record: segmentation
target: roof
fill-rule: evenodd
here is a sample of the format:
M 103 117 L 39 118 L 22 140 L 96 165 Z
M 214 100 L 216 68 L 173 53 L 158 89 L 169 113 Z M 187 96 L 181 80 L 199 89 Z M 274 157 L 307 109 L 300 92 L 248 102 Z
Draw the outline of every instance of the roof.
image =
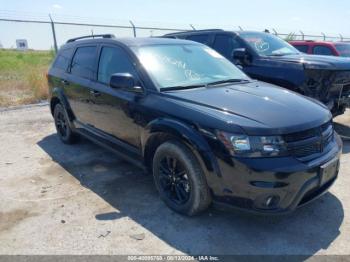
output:
M 199 44 L 199 43 L 191 41 L 179 39 L 164 38 L 158 37 L 139 37 L 134 38 L 128 37 L 130 38 L 96 38 L 88 39 L 73 41 L 68 40 L 67 45 L 85 44 L 92 43 L 119 43 L 123 44 L 127 46 L 143 46 L 150 45 L 171 44 Z
M 339 41 L 334 42 L 330 41 L 323 41 L 319 40 L 321 41 L 315 40 L 292 40 L 287 42 L 290 42 L 288 43 L 297 44 L 306 44 L 310 43 L 315 44 L 323 44 L 327 45 L 342 44 L 350 44 L 349 42 Z
M 224 30 L 220 29 L 204 29 L 202 30 L 194 30 L 178 32 L 170 33 L 163 35 L 166 36 L 170 36 L 183 35 L 196 33 L 215 32 L 224 32 Z
M 257 34 L 255 33 L 267 34 L 266 32 L 256 31 L 250 31 L 246 30 L 242 31 L 229 30 L 215 29 L 206 29 L 204 30 L 196 30 L 180 32 L 166 34 L 162 37 L 180 36 L 192 35 L 196 34 L 207 33 L 221 33 L 219 32 L 226 33 L 230 33 L 238 35 L 243 34 L 248 34 L 252 33 Z

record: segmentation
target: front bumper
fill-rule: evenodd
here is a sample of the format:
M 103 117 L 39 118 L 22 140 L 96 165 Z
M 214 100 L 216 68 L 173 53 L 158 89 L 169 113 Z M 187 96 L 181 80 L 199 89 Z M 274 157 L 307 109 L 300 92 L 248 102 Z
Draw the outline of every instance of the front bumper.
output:
M 213 193 L 213 197 L 214 203 L 260 213 L 271 214 L 280 214 L 289 212 L 316 199 L 328 191 L 337 178 L 339 170 L 339 160 L 341 155 L 342 145 L 340 138 L 336 134 L 334 146 L 330 151 L 321 157 L 310 162 L 304 163 L 292 157 L 270 158 L 247 158 L 241 159 L 235 158 L 231 158 L 231 162 L 226 160 L 220 159 L 218 161 L 221 174 L 221 187 L 216 184 L 217 186 Z M 323 171 L 327 169 L 327 174 Z

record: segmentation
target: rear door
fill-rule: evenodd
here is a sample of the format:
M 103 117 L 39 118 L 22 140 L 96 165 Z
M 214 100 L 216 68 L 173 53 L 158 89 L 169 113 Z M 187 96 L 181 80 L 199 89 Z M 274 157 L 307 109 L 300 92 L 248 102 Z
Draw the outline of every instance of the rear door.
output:
M 49 85 L 50 89 L 56 88 L 63 89 L 65 86 L 65 81 L 67 77 L 67 71 L 70 64 L 72 53 L 74 51 L 73 48 L 62 47 L 59 51 L 56 58 L 51 67 L 49 71 L 48 78 L 49 76 Z
M 97 57 L 97 45 L 84 45 L 82 46 L 78 46 L 76 49 L 71 62 L 67 79 L 63 82 L 65 93 L 76 120 L 83 124 L 91 124 L 91 96 L 90 91 L 93 84 L 92 79 L 96 73 Z

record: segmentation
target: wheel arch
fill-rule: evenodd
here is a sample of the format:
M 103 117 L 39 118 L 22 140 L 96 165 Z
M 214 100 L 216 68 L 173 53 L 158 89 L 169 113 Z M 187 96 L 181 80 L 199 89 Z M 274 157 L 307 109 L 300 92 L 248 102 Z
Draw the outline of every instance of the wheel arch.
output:
M 142 135 L 141 134 L 142 151 L 146 167 L 151 169 L 153 156 L 157 148 L 163 143 L 171 139 L 177 140 L 185 144 L 195 155 L 206 174 L 211 173 L 221 176 L 216 160 L 207 142 L 199 132 L 192 127 L 176 120 L 168 119 L 156 119 L 147 125 Z
M 52 89 L 52 95 L 50 101 L 50 110 L 52 115 L 53 115 L 55 106 L 59 103 L 63 106 L 67 113 L 70 121 L 73 121 L 75 117 L 74 116 L 73 112 L 70 107 L 68 101 L 65 96 L 62 89 L 57 87 Z

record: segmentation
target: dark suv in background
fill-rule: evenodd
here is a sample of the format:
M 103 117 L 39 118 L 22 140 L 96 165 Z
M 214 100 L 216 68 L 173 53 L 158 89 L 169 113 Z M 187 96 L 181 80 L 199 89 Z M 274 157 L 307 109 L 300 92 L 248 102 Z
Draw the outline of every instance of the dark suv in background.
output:
M 211 47 L 235 64 L 241 66 L 244 72 L 248 74 L 252 78 L 281 86 L 323 102 L 330 109 L 334 116 L 344 113 L 345 109 L 350 106 L 350 59 L 322 56 L 313 56 L 300 53 L 297 49 L 278 37 L 268 33 L 243 31 L 235 32 L 214 29 L 212 30 L 204 30 L 175 33 L 165 35 L 164 37 L 186 39 L 202 43 Z
M 48 75 L 50 91 L 50 106 L 59 138 L 65 143 L 73 143 L 79 134 L 118 154 L 152 173 L 160 196 L 169 207 L 182 214 L 193 215 L 206 209 L 212 201 L 258 212 L 277 213 L 290 211 L 324 194 L 337 178 L 342 143 L 333 129 L 331 114 L 325 106 L 318 102 L 314 102 L 296 93 L 262 82 L 254 81 L 217 52 L 207 46 L 190 41 L 161 38 L 144 38 L 116 39 L 110 35 L 84 37 L 70 40 L 60 49 Z

